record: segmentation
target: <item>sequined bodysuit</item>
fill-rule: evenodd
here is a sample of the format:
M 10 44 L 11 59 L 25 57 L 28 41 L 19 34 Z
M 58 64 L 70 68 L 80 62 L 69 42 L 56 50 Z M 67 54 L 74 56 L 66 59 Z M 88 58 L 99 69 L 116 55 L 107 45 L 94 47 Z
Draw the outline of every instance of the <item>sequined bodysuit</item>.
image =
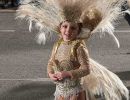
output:
M 51 58 L 48 64 L 48 73 L 55 73 L 59 71 L 67 71 L 71 72 L 72 76 L 71 78 L 66 78 L 61 81 L 56 81 L 56 86 L 55 97 L 64 96 L 62 97 L 67 98 L 64 100 L 66 100 L 72 95 L 76 95 L 83 90 L 80 83 L 81 78 L 89 73 L 89 66 L 88 53 L 85 48 L 82 42 L 78 40 L 73 40 L 75 41 L 65 42 L 63 41 L 59 43 L 56 44 L 59 44 L 55 46 L 52 53 Z

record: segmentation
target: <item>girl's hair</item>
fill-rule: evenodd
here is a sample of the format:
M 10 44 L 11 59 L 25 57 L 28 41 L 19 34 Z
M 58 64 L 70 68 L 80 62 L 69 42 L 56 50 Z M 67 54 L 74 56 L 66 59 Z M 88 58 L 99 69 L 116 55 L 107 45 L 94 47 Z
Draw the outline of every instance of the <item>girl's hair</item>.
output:
M 81 23 L 77 23 L 79 28 L 78 33 L 79 35 L 82 29 L 83 25 L 82 23 Z

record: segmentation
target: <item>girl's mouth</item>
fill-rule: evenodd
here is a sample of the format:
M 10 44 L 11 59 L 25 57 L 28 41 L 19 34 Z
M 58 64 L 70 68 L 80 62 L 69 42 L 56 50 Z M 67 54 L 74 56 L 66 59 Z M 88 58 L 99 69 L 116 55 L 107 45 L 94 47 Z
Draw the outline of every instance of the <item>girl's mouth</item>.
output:
M 73 35 L 71 34 L 64 34 L 65 36 L 70 37 Z

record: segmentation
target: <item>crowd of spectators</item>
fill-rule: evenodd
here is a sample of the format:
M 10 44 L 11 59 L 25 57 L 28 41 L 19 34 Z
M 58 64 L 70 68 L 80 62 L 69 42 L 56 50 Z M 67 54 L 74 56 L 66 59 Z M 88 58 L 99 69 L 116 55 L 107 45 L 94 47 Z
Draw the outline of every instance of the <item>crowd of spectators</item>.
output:
M 1 4 L 1 8 L 6 9 L 7 8 L 18 7 L 20 3 L 20 0 L 0 0 Z

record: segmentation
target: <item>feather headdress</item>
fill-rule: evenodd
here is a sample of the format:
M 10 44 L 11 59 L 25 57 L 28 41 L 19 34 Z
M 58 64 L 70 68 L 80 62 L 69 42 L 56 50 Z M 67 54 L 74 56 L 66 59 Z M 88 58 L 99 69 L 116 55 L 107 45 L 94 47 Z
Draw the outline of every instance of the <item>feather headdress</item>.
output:
M 118 40 L 113 33 L 114 31 L 114 25 L 116 24 L 116 20 L 118 19 L 121 14 L 121 6 L 124 2 L 126 0 L 25 0 L 20 4 L 22 4 L 17 11 L 17 17 L 23 19 L 25 19 L 24 18 L 28 20 L 30 24 L 29 26 L 29 30 L 31 30 L 32 26 L 32 22 L 34 22 L 39 30 L 40 34 L 39 35 L 40 38 L 44 40 L 41 41 L 45 41 L 48 36 L 48 33 L 50 37 L 50 33 L 58 33 L 58 32 L 57 28 L 62 21 L 66 20 L 73 21 L 78 23 L 78 22 L 83 24 L 83 29 L 82 33 L 87 35 L 88 37 L 87 31 L 89 30 L 91 35 L 92 34 L 98 32 L 102 34 L 105 33 L 107 33 L 111 35 L 114 39 L 119 47 L 119 43 Z

